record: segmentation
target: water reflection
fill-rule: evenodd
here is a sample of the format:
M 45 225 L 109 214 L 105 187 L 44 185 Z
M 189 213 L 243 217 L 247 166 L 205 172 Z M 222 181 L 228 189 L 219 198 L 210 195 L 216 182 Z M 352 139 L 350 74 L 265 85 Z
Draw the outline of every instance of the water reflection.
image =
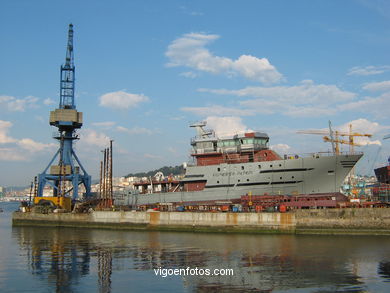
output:
M 97 253 L 98 263 L 98 274 L 99 288 L 99 292 L 111 292 L 111 285 L 112 263 L 112 254 L 111 250 L 105 249 L 98 249 Z
M 380 262 L 378 268 L 378 274 L 384 278 L 389 282 L 390 282 L 390 262 Z
M 82 291 L 86 288 L 101 292 L 142 291 L 159 288 L 170 292 L 181 291 L 213 292 L 252 291 L 271 292 L 289 290 L 313 292 L 325 292 L 344 291 L 363 292 L 370 291 L 371 286 L 375 286 L 375 292 L 385 291 L 386 281 L 390 281 L 390 237 L 357 237 L 269 235 L 243 235 L 142 232 L 24 227 L 14 227 L 12 231 L 22 253 L 26 256 L 31 273 L 44 282 L 43 288 L 49 287 L 50 291 L 63 292 Z M 163 268 L 188 268 L 214 269 L 229 268 L 234 270 L 234 276 L 188 276 L 163 278 L 155 275 L 154 269 Z

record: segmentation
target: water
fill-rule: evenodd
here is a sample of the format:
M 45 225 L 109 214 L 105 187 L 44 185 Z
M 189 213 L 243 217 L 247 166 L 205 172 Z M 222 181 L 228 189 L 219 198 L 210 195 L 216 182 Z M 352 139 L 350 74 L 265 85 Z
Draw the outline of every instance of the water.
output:
M 212 292 L 375 292 L 390 292 L 390 236 L 314 236 L 201 234 L 161 232 L 141 232 L 88 229 L 24 227 L 12 227 L 10 222 L 11 212 L 17 208 L 17 204 L 0 203 L 0 207 L 5 211 L 0 214 L 0 292 Z M 154 270 L 175 269 L 191 272 L 219 269 L 233 269 L 234 276 L 157 276 Z

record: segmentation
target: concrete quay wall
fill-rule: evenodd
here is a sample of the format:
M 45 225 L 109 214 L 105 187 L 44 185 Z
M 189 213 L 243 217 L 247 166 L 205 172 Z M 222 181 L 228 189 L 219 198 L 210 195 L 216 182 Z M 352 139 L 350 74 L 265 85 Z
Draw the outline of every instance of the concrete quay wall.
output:
M 12 219 L 15 226 L 25 225 L 44 226 L 71 227 L 85 227 L 140 230 L 161 230 L 184 231 L 223 232 L 288 233 L 293 233 L 295 226 L 295 218 L 293 214 L 279 213 L 201 213 L 179 212 L 140 212 L 118 211 L 95 211 L 90 213 L 80 214 L 69 213 L 47 214 L 29 213 L 15 212 Z
M 253 233 L 328 234 L 367 234 L 390 235 L 390 209 L 381 209 L 333 209 L 311 210 L 299 210 L 287 213 L 211 213 L 189 212 L 140 212 L 118 211 L 98 211 L 82 214 L 67 213 L 51 214 L 43 214 L 15 212 L 13 216 L 13 225 L 23 225 L 69 227 L 81 227 L 144 230 L 192 231 L 207 232 L 230 232 Z
M 297 232 L 301 233 L 318 234 L 383 234 L 390 235 L 390 209 L 386 208 L 345 208 L 343 209 L 313 209 L 297 210 L 294 212 Z

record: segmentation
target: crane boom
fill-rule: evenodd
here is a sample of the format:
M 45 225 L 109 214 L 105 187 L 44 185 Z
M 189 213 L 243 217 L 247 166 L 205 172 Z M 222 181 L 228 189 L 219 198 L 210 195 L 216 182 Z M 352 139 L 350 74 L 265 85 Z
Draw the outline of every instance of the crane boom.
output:
M 338 145 L 335 145 L 334 139 L 333 132 L 331 124 L 331 123 L 330 119 L 328 122 L 329 130 L 329 134 L 331 139 L 332 149 L 332 150 L 334 154 L 338 154 L 339 150 L 338 149 Z M 325 141 L 325 136 L 324 139 Z
M 352 132 L 352 124 L 349 124 L 349 132 L 342 132 L 333 130 L 331 125 L 331 121 L 329 121 L 329 130 L 320 129 L 318 130 L 300 130 L 296 133 L 305 134 L 310 134 L 325 135 L 322 139 L 326 142 L 332 142 L 332 149 L 335 154 L 339 154 L 340 150 L 339 149 L 339 144 L 348 144 L 350 147 L 350 153 L 354 153 L 353 146 L 361 146 L 364 144 L 354 143 L 354 137 L 366 137 L 371 138 L 372 134 Z M 350 139 L 348 141 L 346 140 L 339 139 L 340 136 L 346 136 Z M 390 138 L 390 134 L 386 136 L 383 139 Z
M 75 74 L 75 67 L 73 61 L 73 25 L 69 23 L 68 38 L 66 56 L 65 60 L 65 64 L 61 66 L 60 73 L 60 100 L 59 109 L 75 109 L 76 107 L 74 101 Z

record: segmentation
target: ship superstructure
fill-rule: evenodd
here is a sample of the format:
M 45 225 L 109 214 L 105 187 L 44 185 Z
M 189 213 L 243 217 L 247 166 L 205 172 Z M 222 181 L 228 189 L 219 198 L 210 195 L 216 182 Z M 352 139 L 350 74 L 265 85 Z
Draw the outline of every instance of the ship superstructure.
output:
M 269 137 L 266 133 L 258 132 L 248 132 L 227 137 L 219 138 L 211 131 L 205 129 L 206 123 L 202 122 L 191 125 L 197 132 L 197 136 L 191 140 L 192 150 L 191 155 L 194 159 L 194 164 L 186 166 L 185 175 L 180 181 L 172 182 L 151 180 L 149 187 L 145 183 L 135 183 L 138 192 L 133 193 L 129 205 L 180 203 L 204 204 L 221 201 L 234 202 L 239 201 L 241 197 L 247 194 L 260 195 L 292 195 L 337 194 L 344 179 L 362 156 L 362 154 L 353 154 L 315 153 L 305 157 L 294 155 L 281 157 L 275 152 L 269 148 Z M 165 186 L 165 188 L 154 188 L 158 186 Z

